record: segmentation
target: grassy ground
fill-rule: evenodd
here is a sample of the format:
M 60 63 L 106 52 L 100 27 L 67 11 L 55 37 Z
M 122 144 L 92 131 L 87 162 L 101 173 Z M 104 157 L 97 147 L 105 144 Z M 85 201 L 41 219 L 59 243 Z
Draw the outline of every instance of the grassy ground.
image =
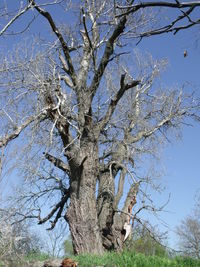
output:
M 83 255 L 79 256 L 73 257 L 78 264 L 78 267 L 94 267 L 98 266 L 109 267 L 200 267 L 200 260 L 196 260 L 191 258 L 181 257 L 170 258 L 166 257 L 150 256 L 146 256 L 140 253 L 135 253 L 131 251 L 125 251 L 122 253 L 107 253 L 102 256 Z M 39 267 L 43 266 L 44 261 L 48 259 L 48 255 L 44 254 L 39 254 L 33 253 L 24 259 L 24 262 L 16 266 L 16 261 L 14 267 L 31 266 L 31 267 L 35 266 Z M 4 264 L 0 260 L 0 266 L 9 266 Z
M 44 253 L 37 252 L 34 252 L 30 253 L 26 256 L 21 256 L 20 258 L 19 254 L 17 257 L 16 255 L 12 257 L 8 258 L 0 259 L 0 267 L 35 267 L 39 267 L 43 266 L 43 263 L 44 261 L 49 259 L 50 257 L 50 256 Z
M 200 267 L 200 261 L 194 259 L 182 257 L 176 257 L 172 259 L 165 257 L 150 256 L 146 256 L 142 254 L 137 254 L 132 252 L 126 251 L 120 254 L 116 253 L 106 253 L 106 254 L 102 256 L 98 256 L 84 255 L 75 257 L 75 259 L 78 263 L 78 267 L 92 267 L 96 266 L 115 267 Z
M 44 261 L 49 259 L 50 257 L 48 254 L 39 252 L 31 252 L 33 253 L 29 253 L 26 257 L 25 255 L 25 259 L 24 257 L 25 261 L 30 261 L 28 262 L 33 261 Z

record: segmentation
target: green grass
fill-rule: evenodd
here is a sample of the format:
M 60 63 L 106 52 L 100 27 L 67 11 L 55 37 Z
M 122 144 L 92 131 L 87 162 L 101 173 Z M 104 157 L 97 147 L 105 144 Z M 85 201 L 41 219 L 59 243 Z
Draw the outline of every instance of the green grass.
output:
M 28 255 L 26 255 L 24 259 L 25 259 L 25 261 L 33 262 L 36 261 L 44 261 L 49 259 L 50 257 L 49 255 L 44 253 L 38 252 L 33 252 L 29 253 Z
M 166 257 L 150 256 L 146 256 L 143 254 L 137 254 L 133 252 L 129 251 L 125 251 L 122 253 L 107 253 L 102 256 L 81 255 L 74 258 L 78 262 L 78 267 L 92 267 L 96 266 L 117 267 L 200 267 L 200 261 L 194 259 L 182 257 L 176 257 L 171 259 Z

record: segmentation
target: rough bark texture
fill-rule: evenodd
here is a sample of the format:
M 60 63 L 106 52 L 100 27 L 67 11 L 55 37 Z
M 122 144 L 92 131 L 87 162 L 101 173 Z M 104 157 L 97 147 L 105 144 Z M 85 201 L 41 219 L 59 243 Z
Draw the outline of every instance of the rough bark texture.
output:
M 68 158 L 71 176 L 70 185 L 70 203 L 65 217 L 69 225 L 73 243 L 74 251 L 77 254 L 86 253 L 101 254 L 106 250 L 115 250 L 120 251 L 123 247 L 124 239 L 126 232 L 124 228 L 125 221 L 126 222 L 130 223 L 130 217 L 132 213 L 132 208 L 135 202 L 130 209 L 131 204 L 136 197 L 138 190 L 138 185 L 132 187 L 129 192 L 123 209 L 124 213 L 117 214 L 117 208 L 119 200 L 121 197 L 120 190 L 122 190 L 123 183 L 119 185 L 118 194 L 115 194 L 115 178 L 117 174 L 122 168 L 114 163 L 110 164 L 100 173 L 100 168 L 98 152 L 98 144 L 97 140 L 98 132 L 90 119 L 84 121 L 85 126 L 81 140 L 81 148 L 78 152 L 75 158 Z M 120 147 L 120 155 L 123 157 L 124 150 Z M 98 188 L 98 192 L 96 192 L 97 188 L 97 181 L 99 181 Z M 119 155 L 115 155 L 115 158 L 120 159 Z
M 71 234 L 75 253 L 78 254 L 86 252 L 90 253 L 101 254 L 103 253 L 102 239 L 100 233 L 97 215 L 96 202 L 95 192 L 96 190 L 96 183 L 98 172 L 98 150 L 95 143 L 87 142 L 84 139 L 85 145 L 84 147 L 84 143 L 79 155 L 82 160 L 79 166 L 74 166 L 74 160 L 72 159 L 70 164 L 71 168 L 72 175 L 70 189 L 70 204 L 66 216 L 67 221 L 69 224 Z
M 67 221 L 69 224 L 71 234 L 75 253 L 78 254 L 87 252 L 95 254 L 102 254 L 104 250 L 114 250 L 121 251 L 124 243 L 124 239 L 126 232 L 124 228 L 125 222 L 130 223 L 130 217 L 132 213 L 132 209 L 138 190 L 138 185 L 134 186 L 130 191 L 126 202 L 123 209 L 124 213 L 118 213 L 114 206 L 115 198 L 114 191 L 115 189 L 114 184 L 114 180 L 110 181 L 110 176 L 103 174 L 100 179 L 101 181 L 101 186 L 99 189 L 97 202 L 95 197 L 96 187 L 96 183 L 97 177 L 94 171 L 97 165 L 93 154 L 93 157 L 87 158 L 84 163 L 85 168 L 81 171 L 80 185 L 78 181 L 73 182 L 70 198 L 70 204 L 66 216 Z M 89 157 L 88 152 L 87 155 Z

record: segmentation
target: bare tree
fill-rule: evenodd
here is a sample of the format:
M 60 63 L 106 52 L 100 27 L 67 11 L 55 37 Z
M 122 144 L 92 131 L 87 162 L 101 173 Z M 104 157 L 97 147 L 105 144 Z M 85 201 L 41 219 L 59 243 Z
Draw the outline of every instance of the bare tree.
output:
M 131 225 L 143 209 L 155 212 L 163 207 L 156 209 L 145 190 L 146 184 L 155 185 L 148 175 L 144 177 L 138 176 L 137 169 L 144 155 L 155 157 L 157 149 L 167 140 L 167 135 L 175 130 L 179 130 L 184 122 L 191 117 L 199 119 L 199 100 L 179 89 L 159 88 L 153 84 L 166 62 L 153 61 L 151 57 L 142 58 L 136 53 L 134 57 L 126 51 L 127 43 L 131 46 L 132 38 L 152 35 L 156 32 L 178 31 L 175 27 L 176 22 L 186 19 L 190 27 L 192 13 L 200 5 L 199 1 L 187 3 L 155 2 L 118 1 L 86 0 L 79 3 L 71 3 L 60 0 L 48 2 L 30 0 L 25 2 L 21 1 L 17 11 L 8 5 L 2 8 L 1 24 L 3 23 L 0 35 L 15 34 L 27 31 L 38 17 L 47 23 L 54 35 L 55 39 L 51 36 L 52 43 L 39 40 L 16 46 L 13 54 L 2 56 L 0 70 L 0 82 L 1 90 L 0 113 L 2 124 L 0 142 L 0 146 L 10 158 L 12 167 L 16 163 L 24 176 L 21 193 L 15 204 L 20 203 L 20 209 L 15 213 L 20 220 L 27 218 L 36 218 L 40 224 L 50 221 L 50 229 L 54 228 L 59 219 L 64 217 L 69 226 L 75 253 L 101 253 L 105 250 L 122 249 L 124 241 L 130 233 Z M 180 15 L 166 27 L 154 28 L 156 19 L 151 8 L 164 7 L 175 8 Z M 68 19 L 65 25 L 58 25 L 57 19 Z M 56 8 L 59 8 L 56 19 L 51 15 L 52 11 L 56 12 Z M 129 188 L 125 197 L 123 193 L 125 185 Z M 15 30 L 15 22 L 20 27 L 20 31 Z M 123 196 L 124 202 L 123 207 L 119 205 Z M 197 19 L 192 25 L 199 24 Z M 24 18 L 24 23 L 18 23 Z
M 22 222 L 17 224 L 13 224 L 10 216 L 5 211 L 1 210 L 0 213 L 0 222 L 1 226 L 0 231 L 0 259 L 3 260 L 12 259 L 26 255 L 31 252 L 34 251 L 40 251 L 41 240 L 39 239 L 38 235 L 32 232 L 27 222 Z
M 199 198 L 199 194 L 196 200 L 195 207 L 191 215 L 185 217 L 177 228 L 176 230 L 179 238 L 179 246 L 182 252 L 186 255 L 200 259 L 200 222 L 199 203 L 200 203 Z
M 192 216 L 188 216 L 181 222 L 180 226 L 177 227 L 177 233 L 179 237 L 179 245 L 184 254 L 190 256 L 200 259 L 200 223 L 199 219 Z
M 133 234 L 129 240 L 126 244 L 126 248 L 146 255 L 152 255 L 163 256 L 167 255 L 167 247 L 163 244 L 166 244 L 167 236 L 167 232 L 163 233 L 165 232 L 160 233 L 156 230 L 157 226 L 156 227 L 152 227 L 148 222 L 144 222 L 143 224 L 138 223 L 134 225 L 134 230 Z
M 63 255 L 65 251 L 64 247 L 63 249 L 64 240 L 66 239 L 67 233 L 67 227 L 66 223 L 61 223 L 63 224 L 59 224 L 59 226 L 50 231 L 47 232 L 47 239 L 45 235 L 44 234 L 46 241 L 45 251 L 47 251 L 48 255 L 49 255 L 53 258 L 57 258 Z

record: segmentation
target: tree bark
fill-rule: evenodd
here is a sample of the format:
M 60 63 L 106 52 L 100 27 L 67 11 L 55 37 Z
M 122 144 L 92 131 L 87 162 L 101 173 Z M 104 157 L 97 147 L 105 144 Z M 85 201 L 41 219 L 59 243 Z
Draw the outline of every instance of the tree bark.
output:
M 95 194 L 96 190 L 96 183 L 98 175 L 98 149 L 95 144 L 86 142 L 82 147 L 80 152 L 80 156 L 81 160 L 78 167 L 74 165 L 74 160 L 69 161 L 71 169 L 72 175 L 71 183 L 70 188 L 70 202 L 68 210 L 66 215 L 66 219 L 69 224 L 72 240 L 73 245 L 75 254 L 89 253 L 96 254 L 102 254 L 104 250 L 102 243 L 102 239 L 99 226 L 97 215 L 96 198 Z
M 116 213 L 115 200 L 115 186 L 114 177 L 117 173 L 114 167 L 110 166 L 109 170 L 104 173 L 99 173 L 98 148 L 95 142 L 89 142 L 86 138 L 82 144 L 79 155 L 74 159 L 69 160 L 69 164 L 71 171 L 70 198 L 70 203 L 65 217 L 69 225 L 75 254 L 89 253 L 94 254 L 101 254 L 106 250 L 112 250 L 121 251 L 123 247 L 125 233 L 124 230 L 124 223 L 126 222 L 127 214 L 120 214 Z M 96 199 L 97 180 L 99 180 L 98 196 Z M 128 211 L 127 207 L 124 211 Z

